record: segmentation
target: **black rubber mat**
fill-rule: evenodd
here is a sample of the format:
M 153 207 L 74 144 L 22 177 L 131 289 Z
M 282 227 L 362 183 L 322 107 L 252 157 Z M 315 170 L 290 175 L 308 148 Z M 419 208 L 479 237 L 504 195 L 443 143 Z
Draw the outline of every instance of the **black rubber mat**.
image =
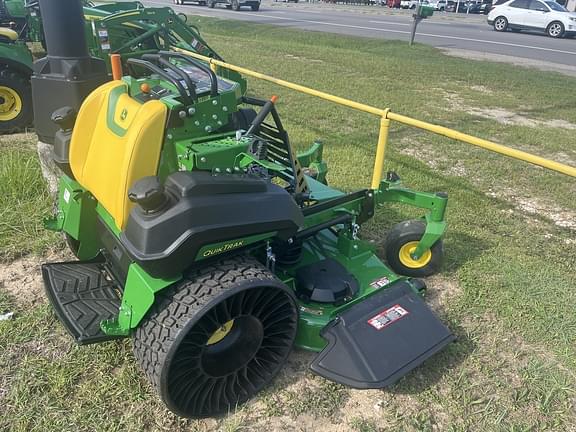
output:
M 106 270 L 104 262 L 65 262 L 42 265 L 42 270 L 45 288 L 49 299 L 52 304 L 59 319 L 68 331 L 80 345 L 99 342 L 118 338 L 103 333 L 100 327 L 100 321 L 117 317 L 121 300 L 119 285 Z
M 438 319 L 421 298 L 406 281 L 400 281 L 346 310 L 321 331 L 321 335 L 328 341 L 328 345 L 312 362 L 311 369 L 318 374 L 334 381 L 356 388 L 382 388 L 390 385 L 456 339 L 449 329 Z

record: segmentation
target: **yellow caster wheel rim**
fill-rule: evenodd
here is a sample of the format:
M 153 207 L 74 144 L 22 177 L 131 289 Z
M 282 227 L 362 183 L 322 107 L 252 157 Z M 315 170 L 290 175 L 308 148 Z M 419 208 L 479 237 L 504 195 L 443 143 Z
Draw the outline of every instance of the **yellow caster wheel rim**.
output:
M 432 252 L 428 249 L 419 259 L 415 259 L 411 256 L 414 252 L 418 244 L 418 241 L 412 241 L 405 244 L 400 248 L 399 255 L 399 259 L 402 265 L 409 268 L 415 269 L 424 267 L 431 261 L 432 257 Z

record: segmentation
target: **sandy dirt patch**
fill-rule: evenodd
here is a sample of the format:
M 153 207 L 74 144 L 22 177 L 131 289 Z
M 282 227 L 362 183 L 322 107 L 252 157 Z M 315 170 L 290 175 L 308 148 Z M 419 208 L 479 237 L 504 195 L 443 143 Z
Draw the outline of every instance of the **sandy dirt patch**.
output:
M 9 264 L 6 263 L 0 264 L 0 289 L 8 293 L 20 306 L 27 307 L 31 307 L 36 305 L 45 301 L 45 297 L 41 271 L 41 264 L 48 262 L 54 262 L 72 260 L 71 253 L 67 252 L 53 253 L 45 257 L 28 256 L 14 261 Z
M 515 125 L 535 128 L 538 127 L 544 127 L 557 128 L 571 130 L 576 130 L 576 124 L 562 119 L 541 120 L 530 118 L 523 114 L 514 112 L 506 109 L 497 107 L 489 108 L 482 108 L 469 106 L 465 102 L 458 94 L 450 92 L 445 92 L 444 99 L 448 105 L 445 107 L 451 111 L 456 110 L 465 112 L 472 115 L 492 120 L 504 125 Z

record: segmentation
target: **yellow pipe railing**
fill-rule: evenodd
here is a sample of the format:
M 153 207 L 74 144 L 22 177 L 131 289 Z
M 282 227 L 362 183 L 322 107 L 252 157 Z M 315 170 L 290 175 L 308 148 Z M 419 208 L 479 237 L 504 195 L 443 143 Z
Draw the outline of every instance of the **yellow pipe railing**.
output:
M 506 146 L 456 131 L 452 129 L 436 125 L 392 112 L 388 109 L 380 109 L 294 83 L 276 78 L 238 66 L 204 56 L 184 49 L 175 48 L 179 51 L 208 63 L 213 70 L 216 66 L 235 71 L 244 75 L 260 79 L 306 94 L 361 111 L 375 115 L 380 116 L 380 130 L 371 187 L 375 190 L 379 187 L 382 175 L 386 147 L 388 139 L 390 120 L 414 127 L 489 150 L 512 158 L 520 160 L 552 170 L 569 176 L 576 177 L 576 168 L 522 151 L 510 148 Z

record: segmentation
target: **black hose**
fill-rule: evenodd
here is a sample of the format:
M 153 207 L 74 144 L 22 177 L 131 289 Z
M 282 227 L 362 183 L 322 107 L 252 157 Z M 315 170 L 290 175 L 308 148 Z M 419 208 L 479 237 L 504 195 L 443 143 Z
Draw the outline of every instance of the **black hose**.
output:
M 197 100 L 196 87 L 190 76 L 184 71 L 180 69 L 175 65 L 168 60 L 162 57 L 158 54 L 144 54 L 141 58 L 145 60 L 151 59 L 156 61 L 162 65 L 166 67 L 179 76 L 185 81 L 187 86 L 189 95 L 192 100 Z
M 165 71 L 159 67 L 147 61 L 139 59 L 131 58 L 126 61 L 129 66 L 134 65 L 142 67 L 152 72 L 157 74 L 174 85 L 177 89 L 184 102 L 185 105 L 191 105 L 192 101 L 190 97 L 180 82 Z
M 176 58 L 180 59 L 197 68 L 207 73 L 210 79 L 211 95 L 214 97 L 218 95 L 218 79 L 215 73 L 209 67 L 198 61 L 190 57 L 183 54 L 169 51 L 160 51 L 160 55 L 171 58 Z

